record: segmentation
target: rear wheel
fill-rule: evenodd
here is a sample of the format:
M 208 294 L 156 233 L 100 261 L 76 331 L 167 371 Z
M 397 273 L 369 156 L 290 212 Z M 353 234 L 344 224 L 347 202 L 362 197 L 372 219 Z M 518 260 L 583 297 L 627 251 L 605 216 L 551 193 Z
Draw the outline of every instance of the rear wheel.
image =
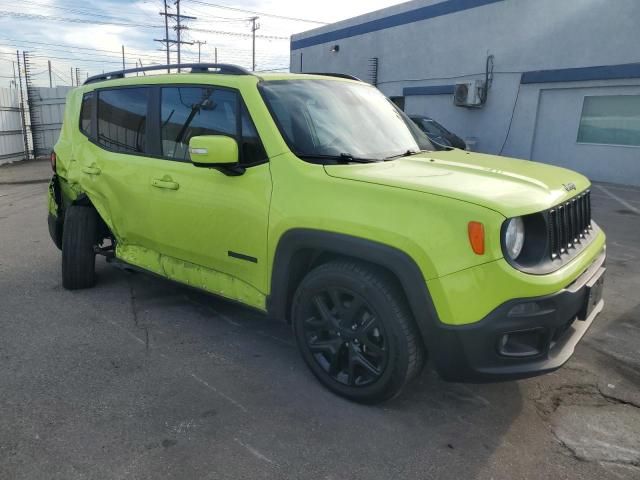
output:
M 66 210 L 62 239 L 62 279 L 64 288 L 72 290 L 92 287 L 95 283 L 95 247 L 97 243 L 97 231 L 98 221 L 97 214 L 92 207 L 72 205 Z
M 424 363 L 424 348 L 402 295 L 384 272 L 368 265 L 346 260 L 327 263 L 316 268 L 303 279 L 293 301 L 292 316 L 296 339 L 305 361 L 317 378 L 332 391 L 351 400 L 367 403 L 382 401 L 400 393 L 401 389 L 421 371 Z

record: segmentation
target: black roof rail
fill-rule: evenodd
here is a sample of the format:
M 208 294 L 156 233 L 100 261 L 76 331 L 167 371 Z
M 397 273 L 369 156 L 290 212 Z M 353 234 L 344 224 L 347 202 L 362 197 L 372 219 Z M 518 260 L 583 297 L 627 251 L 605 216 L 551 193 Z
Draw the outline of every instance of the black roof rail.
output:
M 252 75 L 252 73 L 245 69 L 236 65 L 226 64 L 202 63 L 190 63 L 188 64 L 154 65 L 152 66 L 128 69 L 104 73 L 89 77 L 83 84 L 88 84 L 113 79 L 124 78 L 128 74 L 152 71 L 172 69 L 190 69 L 190 73 L 211 73 L 235 75 Z
M 359 81 L 363 81 L 361 79 L 352 75 L 342 73 L 322 72 L 299 72 L 301 73 L 311 75 L 329 76 L 334 77 L 347 79 Z

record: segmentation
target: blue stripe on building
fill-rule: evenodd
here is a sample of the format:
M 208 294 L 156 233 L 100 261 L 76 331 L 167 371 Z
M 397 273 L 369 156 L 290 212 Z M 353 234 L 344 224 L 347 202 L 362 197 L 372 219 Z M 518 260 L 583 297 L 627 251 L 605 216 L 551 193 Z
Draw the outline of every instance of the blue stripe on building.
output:
M 631 78 L 640 78 L 640 63 L 628 64 L 571 68 L 551 70 L 532 71 L 523 73 L 521 82 L 522 84 L 541 83 L 564 82 L 599 80 L 605 80 Z
M 640 78 L 640 63 L 631 63 L 633 64 L 610 65 L 548 70 L 544 70 L 524 72 L 521 77 L 521 84 L 552 83 L 609 80 L 632 78 Z M 427 86 L 405 87 L 403 90 L 403 96 L 422 95 L 432 95 L 453 94 L 455 85 L 435 85 L 433 86 Z
M 291 50 L 294 50 L 339 40 L 355 36 L 378 31 L 407 24 L 438 17 L 495 3 L 505 1 L 503 0 L 447 0 L 442 2 L 401 13 L 328 32 L 323 33 L 291 42 Z

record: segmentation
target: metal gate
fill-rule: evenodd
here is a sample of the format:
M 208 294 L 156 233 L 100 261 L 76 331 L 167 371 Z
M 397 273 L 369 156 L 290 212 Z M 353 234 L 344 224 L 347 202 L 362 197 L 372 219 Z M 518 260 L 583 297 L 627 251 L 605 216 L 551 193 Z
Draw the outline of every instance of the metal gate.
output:
M 3 88 L 0 91 L 0 164 L 11 162 L 25 158 L 22 121 L 19 97 L 19 93 L 17 89 Z
M 54 88 L 32 87 L 28 87 L 28 93 L 31 124 L 31 130 L 33 141 L 34 157 L 49 155 L 58 138 L 62 125 L 66 96 L 72 87 L 58 87 Z

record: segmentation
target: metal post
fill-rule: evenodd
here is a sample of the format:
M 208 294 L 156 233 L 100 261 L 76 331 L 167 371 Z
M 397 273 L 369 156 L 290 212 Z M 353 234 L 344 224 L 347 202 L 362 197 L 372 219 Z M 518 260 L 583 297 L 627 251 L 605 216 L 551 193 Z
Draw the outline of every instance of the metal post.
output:
M 48 60 L 48 68 L 49 78 L 50 88 L 52 88 L 52 75 L 51 62 L 52 61 Z
M 122 69 L 124 70 L 126 69 L 125 64 L 125 52 L 124 45 L 122 45 Z
M 165 30 L 166 53 L 166 59 L 167 65 L 170 65 L 170 48 L 168 24 L 167 0 L 164 0 L 164 8 Z M 168 67 L 167 69 L 167 73 L 170 73 L 170 69 Z
M 253 17 L 250 19 L 252 23 L 252 71 L 255 71 L 256 64 L 255 59 L 255 49 L 256 31 L 261 27 L 256 22 L 259 17 Z
M 208 42 L 204 41 L 197 40 L 193 42 L 198 44 L 198 63 L 202 62 L 201 61 L 201 45 L 206 45 L 207 43 Z
M 181 18 L 180 13 L 180 0 L 176 0 L 175 4 L 177 9 L 177 13 L 176 17 L 177 25 L 176 29 L 177 39 L 177 62 L 179 66 L 181 62 L 181 26 L 180 22 Z M 178 73 L 182 70 L 178 67 Z
M 71 85 L 73 88 L 74 84 L 74 78 L 73 67 L 70 67 L 70 71 Z
M 218 50 L 216 46 L 214 49 L 214 63 L 217 64 L 218 62 Z
M 79 67 L 76 67 L 76 86 L 78 86 L 80 85 L 79 81 L 80 83 L 79 74 Z
M 18 74 L 19 87 L 20 97 L 20 107 L 24 148 L 25 159 L 28 160 L 29 158 L 29 151 L 26 121 L 26 114 L 25 109 L 23 92 L 22 85 L 22 76 L 21 71 L 20 56 L 19 51 L 16 51 L 17 58 Z

